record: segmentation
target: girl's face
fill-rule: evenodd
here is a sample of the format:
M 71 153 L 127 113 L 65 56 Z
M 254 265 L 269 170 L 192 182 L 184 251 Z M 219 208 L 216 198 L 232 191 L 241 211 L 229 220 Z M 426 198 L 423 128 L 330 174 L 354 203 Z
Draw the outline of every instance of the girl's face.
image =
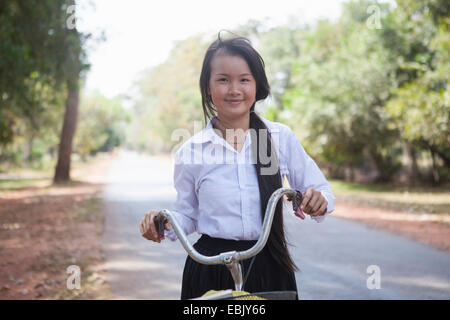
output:
M 245 59 L 237 55 L 232 55 L 224 53 L 217 53 L 211 61 L 211 71 L 209 83 L 209 92 L 212 98 L 213 104 L 215 105 L 220 118 L 230 120 L 240 118 L 249 113 L 251 107 L 255 101 L 256 93 L 256 82 Z

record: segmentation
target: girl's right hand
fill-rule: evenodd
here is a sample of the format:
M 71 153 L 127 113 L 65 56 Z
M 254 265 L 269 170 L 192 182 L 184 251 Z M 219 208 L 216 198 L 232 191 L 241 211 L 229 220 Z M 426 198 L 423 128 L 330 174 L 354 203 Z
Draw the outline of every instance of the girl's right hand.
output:
M 145 215 L 140 224 L 140 228 L 141 234 L 146 239 L 160 243 L 164 238 L 165 237 L 160 238 L 154 223 L 154 218 L 158 213 L 158 211 L 154 210 L 151 211 Z M 165 227 L 165 228 L 168 232 L 170 229 L 170 224 L 166 222 Z

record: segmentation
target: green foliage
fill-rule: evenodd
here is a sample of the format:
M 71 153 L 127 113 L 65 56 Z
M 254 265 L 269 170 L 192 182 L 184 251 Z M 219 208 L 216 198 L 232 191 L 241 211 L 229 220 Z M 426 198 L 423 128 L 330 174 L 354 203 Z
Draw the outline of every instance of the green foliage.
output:
M 257 108 L 268 120 L 284 122 L 293 129 L 309 153 L 327 169 L 331 177 L 344 177 L 347 169 L 358 169 L 367 174 L 375 171 L 378 181 L 394 180 L 397 172 L 409 170 L 404 163 L 406 155 L 416 168 L 418 160 L 433 165 L 433 176 L 440 175 L 445 182 L 449 169 L 450 121 L 448 82 L 450 56 L 447 1 L 437 0 L 399 0 L 395 6 L 368 0 L 344 2 L 341 16 L 335 23 L 324 19 L 311 26 L 301 26 L 291 17 L 286 25 L 268 27 L 268 21 L 251 20 L 232 32 L 248 37 L 263 57 L 272 91 L 271 99 Z M 198 36 L 179 42 L 165 62 L 148 71 L 140 83 L 141 98 L 134 107 L 135 118 L 128 136 L 136 148 L 155 151 L 168 150 L 177 142 L 171 141 L 171 133 L 178 128 L 192 128 L 192 121 L 201 119 L 201 104 L 198 86 L 201 60 L 207 46 L 213 40 Z M 376 18 L 379 28 L 369 24 Z M 410 153 L 405 154 L 405 144 L 409 146 Z
M 83 157 L 94 154 L 100 151 L 104 152 L 112 150 L 123 143 L 125 139 L 125 127 L 126 123 L 130 118 L 128 114 L 123 107 L 120 98 L 108 99 L 98 92 L 94 92 L 88 95 L 83 95 L 80 105 L 80 110 L 77 133 L 75 137 L 74 150 Z
M 71 1 L 61 0 L 34 0 L 26 1 L 13 0 L 0 2 L 0 120 L 0 144 L 4 145 L 12 142 L 16 127 L 20 121 L 27 121 L 30 125 L 29 129 L 36 132 L 45 125 L 46 121 L 39 118 L 60 102 L 60 95 L 65 89 L 65 79 L 69 79 L 73 73 L 88 68 L 83 62 L 82 37 L 75 29 L 69 30 L 66 26 L 67 14 L 66 10 Z
M 194 121 L 202 122 L 201 98 L 199 88 L 198 79 L 201 69 L 202 58 L 206 49 L 206 43 L 198 37 L 191 37 L 176 44 L 167 61 L 149 70 L 139 82 L 140 93 L 142 98 L 138 100 L 133 110 L 134 117 L 127 135 L 127 145 L 141 150 L 145 149 L 154 152 L 171 150 L 180 141 L 172 140 L 172 133 L 179 128 L 189 129 L 193 133 Z
M 384 103 L 389 97 L 391 87 L 395 84 L 392 79 L 393 67 L 386 52 L 377 39 L 377 34 L 365 26 L 354 3 L 350 14 L 344 11 L 344 16 L 354 17 L 356 11 L 356 22 L 343 19 L 334 26 L 327 21 L 320 21 L 315 30 L 305 35 L 306 44 L 302 53 L 294 66 L 293 87 L 285 93 L 285 104 L 290 106 L 290 112 L 285 112 L 283 120 L 297 128 L 297 132 L 308 151 L 324 162 L 331 163 L 338 169 L 342 166 L 362 166 L 368 159 L 374 162 L 381 173 L 392 174 L 386 169 L 395 167 L 392 158 L 382 156 L 386 149 L 391 149 L 398 136 L 397 132 L 388 128 L 388 119 L 383 109 Z
M 395 5 L 366 0 L 344 2 L 341 17 L 336 21 L 321 20 L 310 26 L 302 26 L 291 16 L 286 24 L 273 27 L 268 20 L 250 20 L 232 32 L 247 36 L 264 58 L 272 94 L 271 99 L 256 107 L 267 119 L 286 123 L 294 130 L 309 154 L 328 170 L 330 177 L 347 177 L 346 172 L 358 170 L 365 176 L 375 172 L 378 180 L 396 179 L 399 172 L 413 173 L 415 167 L 423 171 L 422 177 L 432 176 L 435 182 L 450 180 L 450 115 L 448 79 L 450 72 L 449 4 L 444 0 L 398 0 Z M 66 0 L 0 1 L 0 161 L 16 162 L 39 160 L 56 153 L 67 91 L 78 84 L 71 81 L 87 70 L 83 47 L 86 36 L 66 28 L 67 6 L 74 1 Z M 107 99 L 96 92 L 82 97 L 74 150 L 83 156 L 100 151 L 110 150 L 126 141 L 128 147 L 152 152 L 169 151 L 180 142 L 172 136 L 177 128 L 187 129 L 192 133 L 204 121 L 198 82 L 205 50 L 216 37 L 196 35 L 176 43 L 166 61 L 146 71 L 138 82 L 138 98 L 131 110 L 125 111 L 119 98 Z M 371 18 L 377 18 L 380 28 L 370 26 Z
M 21 165 L 25 161 L 34 166 L 39 166 L 52 162 L 47 159 L 55 157 L 60 137 L 65 104 L 68 90 L 78 88 L 80 79 L 89 68 L 86 59 L 84 45 L 89 36 L 78 32 L 75 26 L 70 26 L 69 21 L 73 12 L 67 9 L 75 4 L 74 0 L 31 0 L 27 1 L 12 0 L 0 2 L 0 162 Z
M 291 78 L 293 70 L 293 64 L 300 53 L 300 46 L 301 42 L 299 38 L 300 34 L 297 30 L 284 26 L 270 29 L 260 35 L 258 43 L 259 52 L 265 61 L 266 67 L 266 72 L 267 76 L 270 80 L 271 90 L 271 94 L 274 99 L 275 104 L 280 111 L 284 108 L 283 97 L 286 89 L 292 88 Z
M 391 127 L 398 129 L 404 139 L 414 146 L 417 151 L 424 150 L 430 152 L 435 167 L 436 156 L 447 169 L 439 170 L 443 179 L 450 179 L 448 172 L 450 168 L 450 111 L 448 79 L 450 72 L 450 48 L 449 25 L 450 20 L 448 15 L 449 7 L 447 2 L 428 0 L 414 1 L 404 0 L 398 2 L 398 9 L 389 16 L 387 20 L 384 40 L 386 48 L 397 61 L 397 69 L 398 87 L 392 90 L 393 96 L 386 106 L 386 110 L 392 122 Z M 433 178 L 439 180 L 438 175 Z
M 296 131 L 309 152 L 338 171 L 341 166 L 362 167 L 372 162 L 378 172 L 378 180 L 388 180 L 401 166 L 401 145 L 404 140 L 419 143 L 420 148 L 431 149 L 447 163 L 450 141 L 449 135 L 450 111 L 448 103 L 448 44 L 449 38 L 447 18 L 441 18 L 436 26 L 424 1 L 421 6 L 412 6 L 404 0 L 395 11 L 386 6 L 379 6 L 382 30 L 368 28 L 366 24 L 367 16 L 366 9 L 374 2 L 361 1 L 346 3 L 341 19 L 335 25 L 325 21 L 319 22 L 315 29 L 306 31 L 304 37 L 306 44 L 294 66 L 293 87 L 284 94 L 284 105 L 289 107 L 282 120 L 300 128 Z

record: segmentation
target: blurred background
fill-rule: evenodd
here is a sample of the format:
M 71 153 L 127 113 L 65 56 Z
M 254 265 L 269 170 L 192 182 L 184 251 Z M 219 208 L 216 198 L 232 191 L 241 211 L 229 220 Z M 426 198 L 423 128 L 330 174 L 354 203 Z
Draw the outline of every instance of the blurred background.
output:
M 186 128 L 193 132 L 193 121 L 203 121 L 198 82 L 202 59 L 207 47 L 217 36 L 218 31 L 225 29 L 249 38 L 264 58 L 272 92 L 271 98 L 256 108 L 258 112 L 268 119 L 285 123 L 291 126 L 308 152 L 326 171 L 329 178 L 348 181 L 441 184 L 449 181 L 450 174 L 449 35 L 448 2 L 443 0 L 355 1 L 275 1 L 249 2 L 229 1 L 227 6 L 215 6 L 206 1 L 181 2 L 167 1 L 157 4 L 141 1 L 33 1 L 1 1 L 0 11 L 1 41 L 0 62 L 0 170 L 4 172 L 16 167 L 51 168 L 57 163 L 59 143 L 70 144 L 73 136 L 73 156 L 84 158 L 119 147 L 153 153 L 168 152 L 179 142 L 170 140 L 173 129 Z M 68 129 L 63 131 L 65 112 L 71 108 L 75 111 L 66 116 Z M 59 154 L 67 162 L 68 152 L 63 150 Z M 68 173 L 61 172 L 60 179 L 67 179 Z
M 293 1 L 283 0 L 174 1 L 106 0 L 0 0 L 0 272 L 0 298 L 89 298 L 109 297 L 99 270 L 93 267 L 102 261 L 98 241 L 111 224 L 110 217 L 127 212 L 132 248 L 140 239 L 136 227 L 142 213 L 158 204 L 167 208 L 173 199 L 171 154 L 180 141 L 171 139 L 173 131 L 182 127 L 194 134 L 195 122 L 204 124 L 199 86 L 201 64 L 207 47 L 223 29 L 248 38 L 264 59 L 272 96 L 256 106 L 256 111 L 265 118 L 289 125 L 331 182 L 338 202 L 333 216 L 363 221 L 435 246 L 446 252 L 437 260 L 427 258 L 414 248 L 412 256 L 439 266 L 437 281 L 419 278 L 430 267 L 425 265 L 410 277 L 425 285 L 391 297 L 402 298 L 413 292 L 425 292 L 422 297 L 450 297 L 450 283 L 448 253 L 450 249 L 450 60 L 449 2 L 445 0 L 340 0 Z M 85 273 L 82 292 L 67 291 L 65 267 L 75 262 Z M 397 253 L 406 251 L 400 246 L 392 252 L 393 269 L 404 270 L 396 261 Z M 131 200 L 138 194 L 147 200 L 132 208 Z M 310 284 L 311 298 L 324 297 L 320 292 L 313 294 L 318 282 Z M 105 195 L 105 182 L 116 188 L 111 196 Z M 155 204 L 151 196 L 155 194 L 169 202 Z M 116 245 L 121 246 L 130 239 L 128 234 Z M 354 262 L 353 251 L 343 257 Z M 426 287 L 440 291 L 428 295 Z M 351 244 L 356 239 L 347 232 Z M 384 248 L 397 248 L 391 242 Z M 148 299 L 153 293 L 142 291 Z M 133 267 L 127 264 L 125 275 Z M 176 259 L 185 255 L 181 250 Z

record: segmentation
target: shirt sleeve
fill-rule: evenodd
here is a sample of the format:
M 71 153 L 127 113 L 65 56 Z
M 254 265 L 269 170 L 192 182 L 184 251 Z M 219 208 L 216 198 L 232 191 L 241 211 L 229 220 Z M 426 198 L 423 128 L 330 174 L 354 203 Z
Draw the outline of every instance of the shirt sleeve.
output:
M 196 231 L 198 212 L 198 199 L 195 190 L 195 179 L 188 166 L 181 161 L 177 161 L 177 155 L 174 168 L 174 186 L 177 192 L 177 197 L 172 207 L 172 211 L 184 232 L 188 235 Z M 173 241 L 177 240 L 177 236 L 171 227 L 171 231 L 165 231 L 166 236 Z
M 334 210 L 334 206 L 335 198 L 331 190 L 331 185 L 327 180 L 315 162 L 306 152 L 293 131 L 289 127 L 287 134 L 286 148 L 285 152 L 287 156 L 286 164 L 288 173 L 287 178 L 291 188 L 304 192 L 311 187 L 321 192 L 328 203 L 327 210 L 324 214 L 317 216 L 311 218 L 321 223 L 325 217 Z

